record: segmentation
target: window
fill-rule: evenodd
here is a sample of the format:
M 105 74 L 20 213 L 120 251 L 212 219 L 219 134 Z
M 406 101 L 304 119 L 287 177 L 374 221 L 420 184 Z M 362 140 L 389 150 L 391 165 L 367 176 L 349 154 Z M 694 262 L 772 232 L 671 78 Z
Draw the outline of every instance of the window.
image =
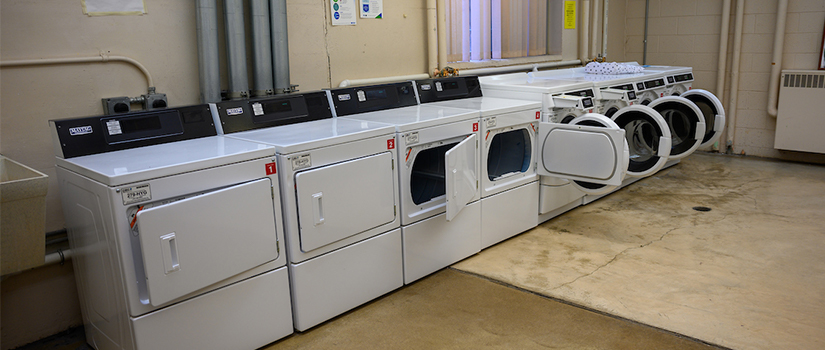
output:
M 448 31 L 447 36 L 448 62 L 475 61 L 561 54 L 562 14 L 563 0 L 445 0 Z

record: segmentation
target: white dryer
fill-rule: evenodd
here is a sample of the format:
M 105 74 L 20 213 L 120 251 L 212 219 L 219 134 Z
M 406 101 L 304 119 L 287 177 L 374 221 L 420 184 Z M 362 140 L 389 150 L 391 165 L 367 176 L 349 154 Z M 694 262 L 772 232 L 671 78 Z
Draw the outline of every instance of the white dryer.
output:
M 280 180 L 295 329 L 303 331 L 403 285 L 402 253 L 398 194 L 398 179 L 396 175 L 395 129 L 390 125 L 332 118 L 326 91 L 299 95 L 284 95 L 258 101 L 249 101 L 239 107 L 235 101 L 214 105 L 216 121 L 225 130 L 233 130 L 225 137 L 253 142 L 275 148 Z M 394 91 L 385 91 L 387 99 L 415 98 L 411 89 L 406 96 Z M 302 118 L 313 119 L 313 121 L 273 127 L 269 125 Z
M 480 170 L 479 139 L 479 111 L 420 105 L 400 107 L 397 102 L 386 98 L 388 91 L 408 91 L 414 93 L 413 82 L 331 90 L 331 96 L 339 120 L 361 123 L 378 122 L 394 125 L 397 137 L 398 165 L 405 283 L 410 283 L 480 251 L 481 247 L 481 213 L 479 179 Z
M 50 121 L 56 154 L 56 168 L 73 259 L 87 342 L 97 349 L 199 349 L 258 348 L 293 332 L 288 275 L 286 266 L 278 178 L 274 173 L 275 151 L 273 147 L 217 136 L 208 105 L 201 105 L 108 116 L 58 120 Z
M 415 82 L 418 95 L 422 105 L 448 107 L 480 111 L 481 169 L 481 249 L 486 248 L 538 225 L 538 198 L 539 188 L 536 170 L 536 135 L 540 118 L 541 102 L 490 97 L 483 96 L 477 76 L 419 80 Z
M 591 81 L 573 81 L 558 79 L 530 79 L 526 72 L 501 76 L 481 77 L 480 80 L 485 96 L 538 101 L 542 101 L 542 123 L 539 130 L 553 128 L 559 136 L 548 139 L 539 138 L 537 144 L 539 174 L 548 176 L 540 176 L 539 209 L 539 222 L 543 222 L 580 205 L 586 193 L 594 194 L 605 193 L 619 185 L 626 174 L 629 155 L 626 141 L 616 141 L 613 156 L 608 152 L 593 145 L 579 144 L 580 148 L 572 145 L 562 146 L 556 143 L 569 137 L 571 142 L 579 142 L 581 134 L 571 132 L 579 126 L 592 128 L 619 129 L 624 136 L 623 131 L 610 119 L 591 112 L 597 107 L 594 102 L 601 97 L 598 89 L 594 89 Z M 564 157 L 572 161 L 576 155 L 590 160 L 579 162 L 580 168 L 568 168 L 562 171 L 551 171 L 553 167 L 562 165 Z M 593 165 L 606 167 L 598 174 L 587 172 L 594 169 L 585 168 Z M 564 120 L 571 129 L 561 133 L 563 126 L 555 125 Z M 600 153 L 604 158 L 590 157 L 588 152 Z M 607 182 L 608 174 L 619 176 Z M 615 171 L 607 171 L 607 167 L 613 167 Z M 565 150 L 569 151 L 569 155 L 564 155 Z

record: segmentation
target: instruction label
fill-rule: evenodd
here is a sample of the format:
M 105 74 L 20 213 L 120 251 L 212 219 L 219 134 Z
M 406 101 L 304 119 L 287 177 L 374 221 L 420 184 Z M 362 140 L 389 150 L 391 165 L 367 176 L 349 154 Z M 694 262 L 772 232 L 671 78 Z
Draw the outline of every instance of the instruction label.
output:
M 118 120 L 110 120 L 106 122 L 106 124 L 109 135 L 114 135 L 121 134 L 122 132 L 121 126 Z
M 151 192 L 149 184 L 140 185 L 131 187 L 121 188 L 121 193 L 124 206 L 139 202 L 151 200 Z
M 356 8 L 358 0 L 331 0 L 330 3 L 331 7 L 332 23 L 333 26 L 346 25 L 356 25 L 356 14 L 358 10 Z
M 260 103 L 257 102 L 252 104 L 253 113 L 255 116 L 259 116 L 264 114 L 264 110 L 263 107 L 261 103 Z
M 360 18 L 368 18 L 381 19 L 383 10 L 383 0 L 360 0 L 361 4 L 360 9 Z
M 495 117 L 491 117 L 485 120 L 485 127 L 488 128 L 488 129 L 496 126 L 496 119 Z
M 576 29 L 576 1 L 571 1 L 567 0 L 569 1 L 564 1 L 564 29 Z
M 419 136 L 418 132 L 412 132 L 404 135 L 406 144 L 409 145 L 415 144 L 419 142 Z
M 310 154 L 305 154 L 296 157 L 292 159 L 292 166 L 293 170 L 296 170 L 309 167 L 311 166 L 311 159 Z

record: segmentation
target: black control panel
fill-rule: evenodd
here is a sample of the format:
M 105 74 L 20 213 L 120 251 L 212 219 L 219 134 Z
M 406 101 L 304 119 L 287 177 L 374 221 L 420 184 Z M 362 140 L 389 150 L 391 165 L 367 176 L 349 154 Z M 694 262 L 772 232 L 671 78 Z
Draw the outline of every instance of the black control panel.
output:
M 665 82 L 663 78 L 658 78 L 660 79 L 648 80 L 650 81 L 645 81 L 644 84 L 645 89 L 650 89 L 665 86 Z
M 221 122 L 221 126 L 225 134 L 254 129 L 272 127 L 316 120 L 332 118 L 332 114 L 325 91 L 318 91 L 306 93 L 277 95 L 270 97 L 242 100 L 223 101 L 216 104 L 218 116 Z
M 620 85 L 611 87 L 612 89 L 616 89 L 630 91 L 635 91 L 635 90 L 632 84 L 622 84 L 624 85 Z
M 51 121 L 64 158 L 70 158 L 179 141 L 217 135 L 209 106 L 205 104 L 192 106 L 180 107 L 103 116 L 55 120 Z
M 582 99 L 582 108 L 586 109 L 593 108 L 594 106 L 594 104 L 592 98 L 586 98 Z
M 330 91 L 333 104 L 335 108 L 337 116 L 344 116 L 354 114 L 400 107 L 412 106 L 417 104 L 414 88 L 412 82 L 404 82 L 402 83 L 397 83 L 357 87 L 335 89 Z
M 475 97 L 481 97 L 482 93 L 478 77 L 474 76 L 466 77 L 455 77 L 432 79 L 416 80 L 416 86 L 420 102 L 425 103 Z
M 676 82 L 682 82 L 693 81 L 693 77 L 691 73 L 685 73 L 687 74 L 682 74 L 673 76 Z
M 564 94 L 566 95 L 570 95 L 584 97 L 595 97 L 594 91 L 591 89 L 584 89 L 586 90 L 581 90 L 572 92 L 568 92 Z

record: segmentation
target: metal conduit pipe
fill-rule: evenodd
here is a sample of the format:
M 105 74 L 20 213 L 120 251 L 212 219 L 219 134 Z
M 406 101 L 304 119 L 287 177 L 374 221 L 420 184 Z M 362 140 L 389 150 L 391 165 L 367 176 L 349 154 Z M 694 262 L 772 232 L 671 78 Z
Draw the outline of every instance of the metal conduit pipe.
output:
M 198 46 L 198 58 L 200 89 L 200 98 L 202 103 L 212 103 L 221 101 L 220 75 L 217 16 L 218 17 L 217 0 L 196 0 L 196 7 L 197 34 Z
M 744 0 L 737 0 L 736 5 L 735 31 L 734 36 L 734 42 L 731 75 L 731 85 L 727 115 L 728 124 L 727 127 L 727 153 L 732 153 L 736 127 L 737 101 L 739 85 L 739 75 L 743 28 L 744 16 Z
M 250 11 L 252 35 L 253 71 L 253 89 L 250 94 L 253 96 L 264 96 L 273 94 L 273 71 L 272 54 L 270 32 L 270 19 L 269 6 L 267 0 L 250 0 Z
M 516 65 L 510 66 L 486 68 L 472 69 L 461 70 L 460 73 L 462 76 L 485 75 L 514 72 L 532 70 L 537 70 L 541 68 L 549 68 L 573 66 L 585 64 L 587 60 L 572 60 L 551 62 L 531 64 Z
M 581 18 L 582 22 L 580 26 L 579 41 L 579 58 L 585 61 L 589 61 L 589 51 L 588 53 L 589 45 L 589 32 L 588 32 L 590 24 L 590 4 L 589 0 L 583 0 L 579 1 L 581 13 Z
M 444 0 L 437 0 L 437 13 L 438 21 L 437 25 L 438 37 L 438 69 L 444 69 L 447 64 L 447 50 L 446 37 L 447 33 L 446 16 L 446 6 Z
M 590 33 L 590 47 L 589 51 L 591 55 L 595 57 L 599 52 L 599 47 L 598 43 L 600 30 L 600 16 L 599 18 L 600 10 L 600 0 L 593 0 L 592 5 L 592 11 L 590 15 L 591 28 Z
M 244 98 L 249 97 L 248 92 L 249 88 L 245 39 L 244 17 L 243 0 L 225 0 L 225 13 L 226 47 L 227 58 L 228 80 L 229 83 L 227 97 L 231 99 Z
M 784 43 L 784 39 L 787 14 L 788 0 L 779 0 L 778 3 L 776 23 L 775 34 L 773 48 L 773 54 L 768 91 L 767 114 L 772 117 L 776 118 L 778 113 L 777 106 L 779 84 L 782 62 Z
M 438 21 L 436 0 L 427 0 L 427 17 L 428 47 L 428 74 L 433 74 L 438 68 Z
M 270 9 L 272 50 L 272 54 L 274 69 L 275 93 L 287 93 L 295 91 L 290 79 L 289 50 L 288 37 L 287 5 L 285 0 L 270 0 Z
M 603 9 L 602 32 L 602 57 L 607 57 L 608 30 L 608 19 L 609 15 L 608 11 L 609 7 L 609 0 L 604 0 Z
M 648 36 L 649 12 L 649 4 L 650 0 L 646 0 L 645 6 L 645 10 L 644 33 L 644 37 L 643 42 L 644 46 L 643 51 L 643 56 L 642 65 L 646 65 L 647 50 Z
M 721 100 L 723 100 L 723 96 L 725 81 L 725 75 L 727 59 L 727 49 L 729 30 L 731 0 L 723 0 L 722 6 L 721 29 L 719 48 L 719 53 L 717 67 L 717 80 L 716 91 L 717 97 Z
M 109 56 L 101 54 L 100 56 L 92 57 L 61 58 L 43 59 L 36 59 L 14 60 L 0 62 L 0 67 L 25 66 L 47 65 L 64 64 L 96 63 L 115 62 L 122 62 L 130 64 L 140 70 L 146 78 L 149 92 L 154 94 L 155 90 L 153 79 L 147 68 L 137 61 L 131 58 L 122 56 Z
M 63 264 L 66 261 L 71 259 L 73 253 L 71 249 L 63 249 L 57 251 L 53 253 L 47 254 L 45 255 L 44 262 L 43 266 L 51 265 L 57 263 Z

